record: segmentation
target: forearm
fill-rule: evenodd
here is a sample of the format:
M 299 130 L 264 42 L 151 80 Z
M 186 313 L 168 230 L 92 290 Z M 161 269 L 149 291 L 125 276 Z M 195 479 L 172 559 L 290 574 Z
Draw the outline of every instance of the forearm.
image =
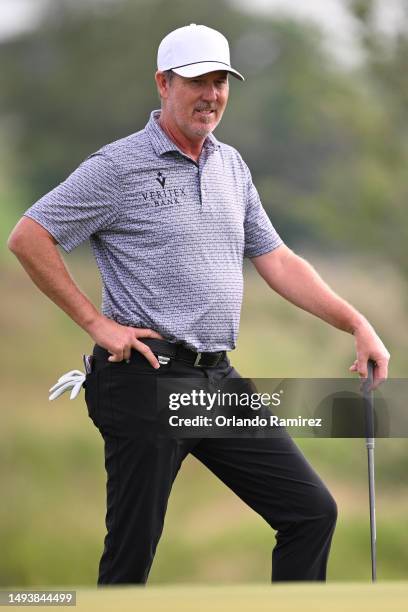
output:
M 293 304 L 311 313 L 337 328 L 353 334 L 355 339 L 356 351 L 357 358 L 351 367 L 351 371 L 358 372 L 363 377 L 367 377 L 367 362 L 370 358 L 375 362 L 374 383 L 374 389 L 388 376 L 388 365 L 390 354 L 367 319 L 345 300 L 336 294 L 322 279 L 313 267 L 305 260 L 294 253 L 286 245 L 282 245 L 270 252 L 251 259 L 259 273 L 271 288 Z
M 76 323 L 88 333 L 91 325 L 100 314 L 96 308 L 77 286 L 70 274 L 56 246 L 48 239 L 43 238 L 27 241 L 23 240 L 9 247 L 14 253 L 27 273 L 39 289 L 69 316 Z
M 258 270 L 271 288 L 293 304 L 318 317 L 337 328 L 353 334 L 359 328 L 363 326 L 370 326 L 365 317 L 346 301 L 335 293 L 322 279 L 310 263 L 290 251 L 279 265 L 275 266 L 272 274 L 268 268 Z

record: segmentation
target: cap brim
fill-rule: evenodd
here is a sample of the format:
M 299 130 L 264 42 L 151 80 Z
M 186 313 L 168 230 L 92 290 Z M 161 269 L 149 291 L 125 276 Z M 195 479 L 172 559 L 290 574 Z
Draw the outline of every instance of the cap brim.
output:
M 181 76 L 189 78 L 190 77 L 200 76 L 210 72 L 223 70 L 228 72 L 240 80 L 245 81 L 244 77 L 237 71 L 233 69 L 229 66 L 225 64 L 218 62 L 198 62 L 200 63 L 190 64 L 182 67 L 172 68 L 172 71 Z

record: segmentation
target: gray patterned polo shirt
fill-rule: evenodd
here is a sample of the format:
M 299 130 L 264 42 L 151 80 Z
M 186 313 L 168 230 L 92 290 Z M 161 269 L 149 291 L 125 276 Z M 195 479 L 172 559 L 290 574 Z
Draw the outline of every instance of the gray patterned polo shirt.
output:
M 219 141 L 211 134 L 206 138 L 198 163 L 186 156 L 166 134 L 157 121 L 161 110 L 154 110 L 144 129 L 107 145 L 87 157 L 68 178 L 32 205 L 24 214 L 41 224 L 58 242 L 67 254 L 89 238 L 103 284 L 101 313 L 121 324 L 154 329 L 171 342 L 179 341 L 198 351 L 232 350 L 236 347 L 243 291 L 243 258 L 261 255 L 278 247 L 282 242 L 262 206 L 248 168 L 236 149 Z

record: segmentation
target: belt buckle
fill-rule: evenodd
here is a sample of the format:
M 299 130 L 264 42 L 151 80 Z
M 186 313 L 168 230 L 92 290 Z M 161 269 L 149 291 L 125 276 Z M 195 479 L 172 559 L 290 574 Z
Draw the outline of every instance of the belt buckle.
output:
M 216 360 L 211 366 L 207 365 L 207 366 L 199 364 L 202 356 L 202 352 L 198 352 L 195 360 L 193 366 L 196 367 L 214 367 L 218 365 L 222 358 L 222 352 L 217 356 Z
M 197 352 L 197 355 L 193 365 L 193 367 L 205 367 L 199 363 L 202 355 L 202 353 L 201 352 Z

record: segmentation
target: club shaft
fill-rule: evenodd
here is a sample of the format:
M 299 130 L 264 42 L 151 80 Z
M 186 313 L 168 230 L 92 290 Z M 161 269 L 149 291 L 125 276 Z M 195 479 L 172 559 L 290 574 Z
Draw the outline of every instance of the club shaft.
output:
M 370 526 L 371 546 L 371 565 L 372 581 L 376 582 L 376 526 L 375 503 L 375 481 L 374 458 L 375 436 L 374 407 L 374 398 L 373 391 L 368 389 L 368 385 L 371 385 L 373 381 L 374 363 L 369 359 L 368 364 L 367 383 L 364 389 L 365 409 L 366 435 L 366 442 L 368 461 L 369 497 Z
M 376 581 L 376 526 L 375 503 L 375 491 L 374 468 L 374 448 L 367 447 L 368 461 L 369 487 L 369 497 L 370 519 L 371 547 L 371 558 L 372 582 Z

